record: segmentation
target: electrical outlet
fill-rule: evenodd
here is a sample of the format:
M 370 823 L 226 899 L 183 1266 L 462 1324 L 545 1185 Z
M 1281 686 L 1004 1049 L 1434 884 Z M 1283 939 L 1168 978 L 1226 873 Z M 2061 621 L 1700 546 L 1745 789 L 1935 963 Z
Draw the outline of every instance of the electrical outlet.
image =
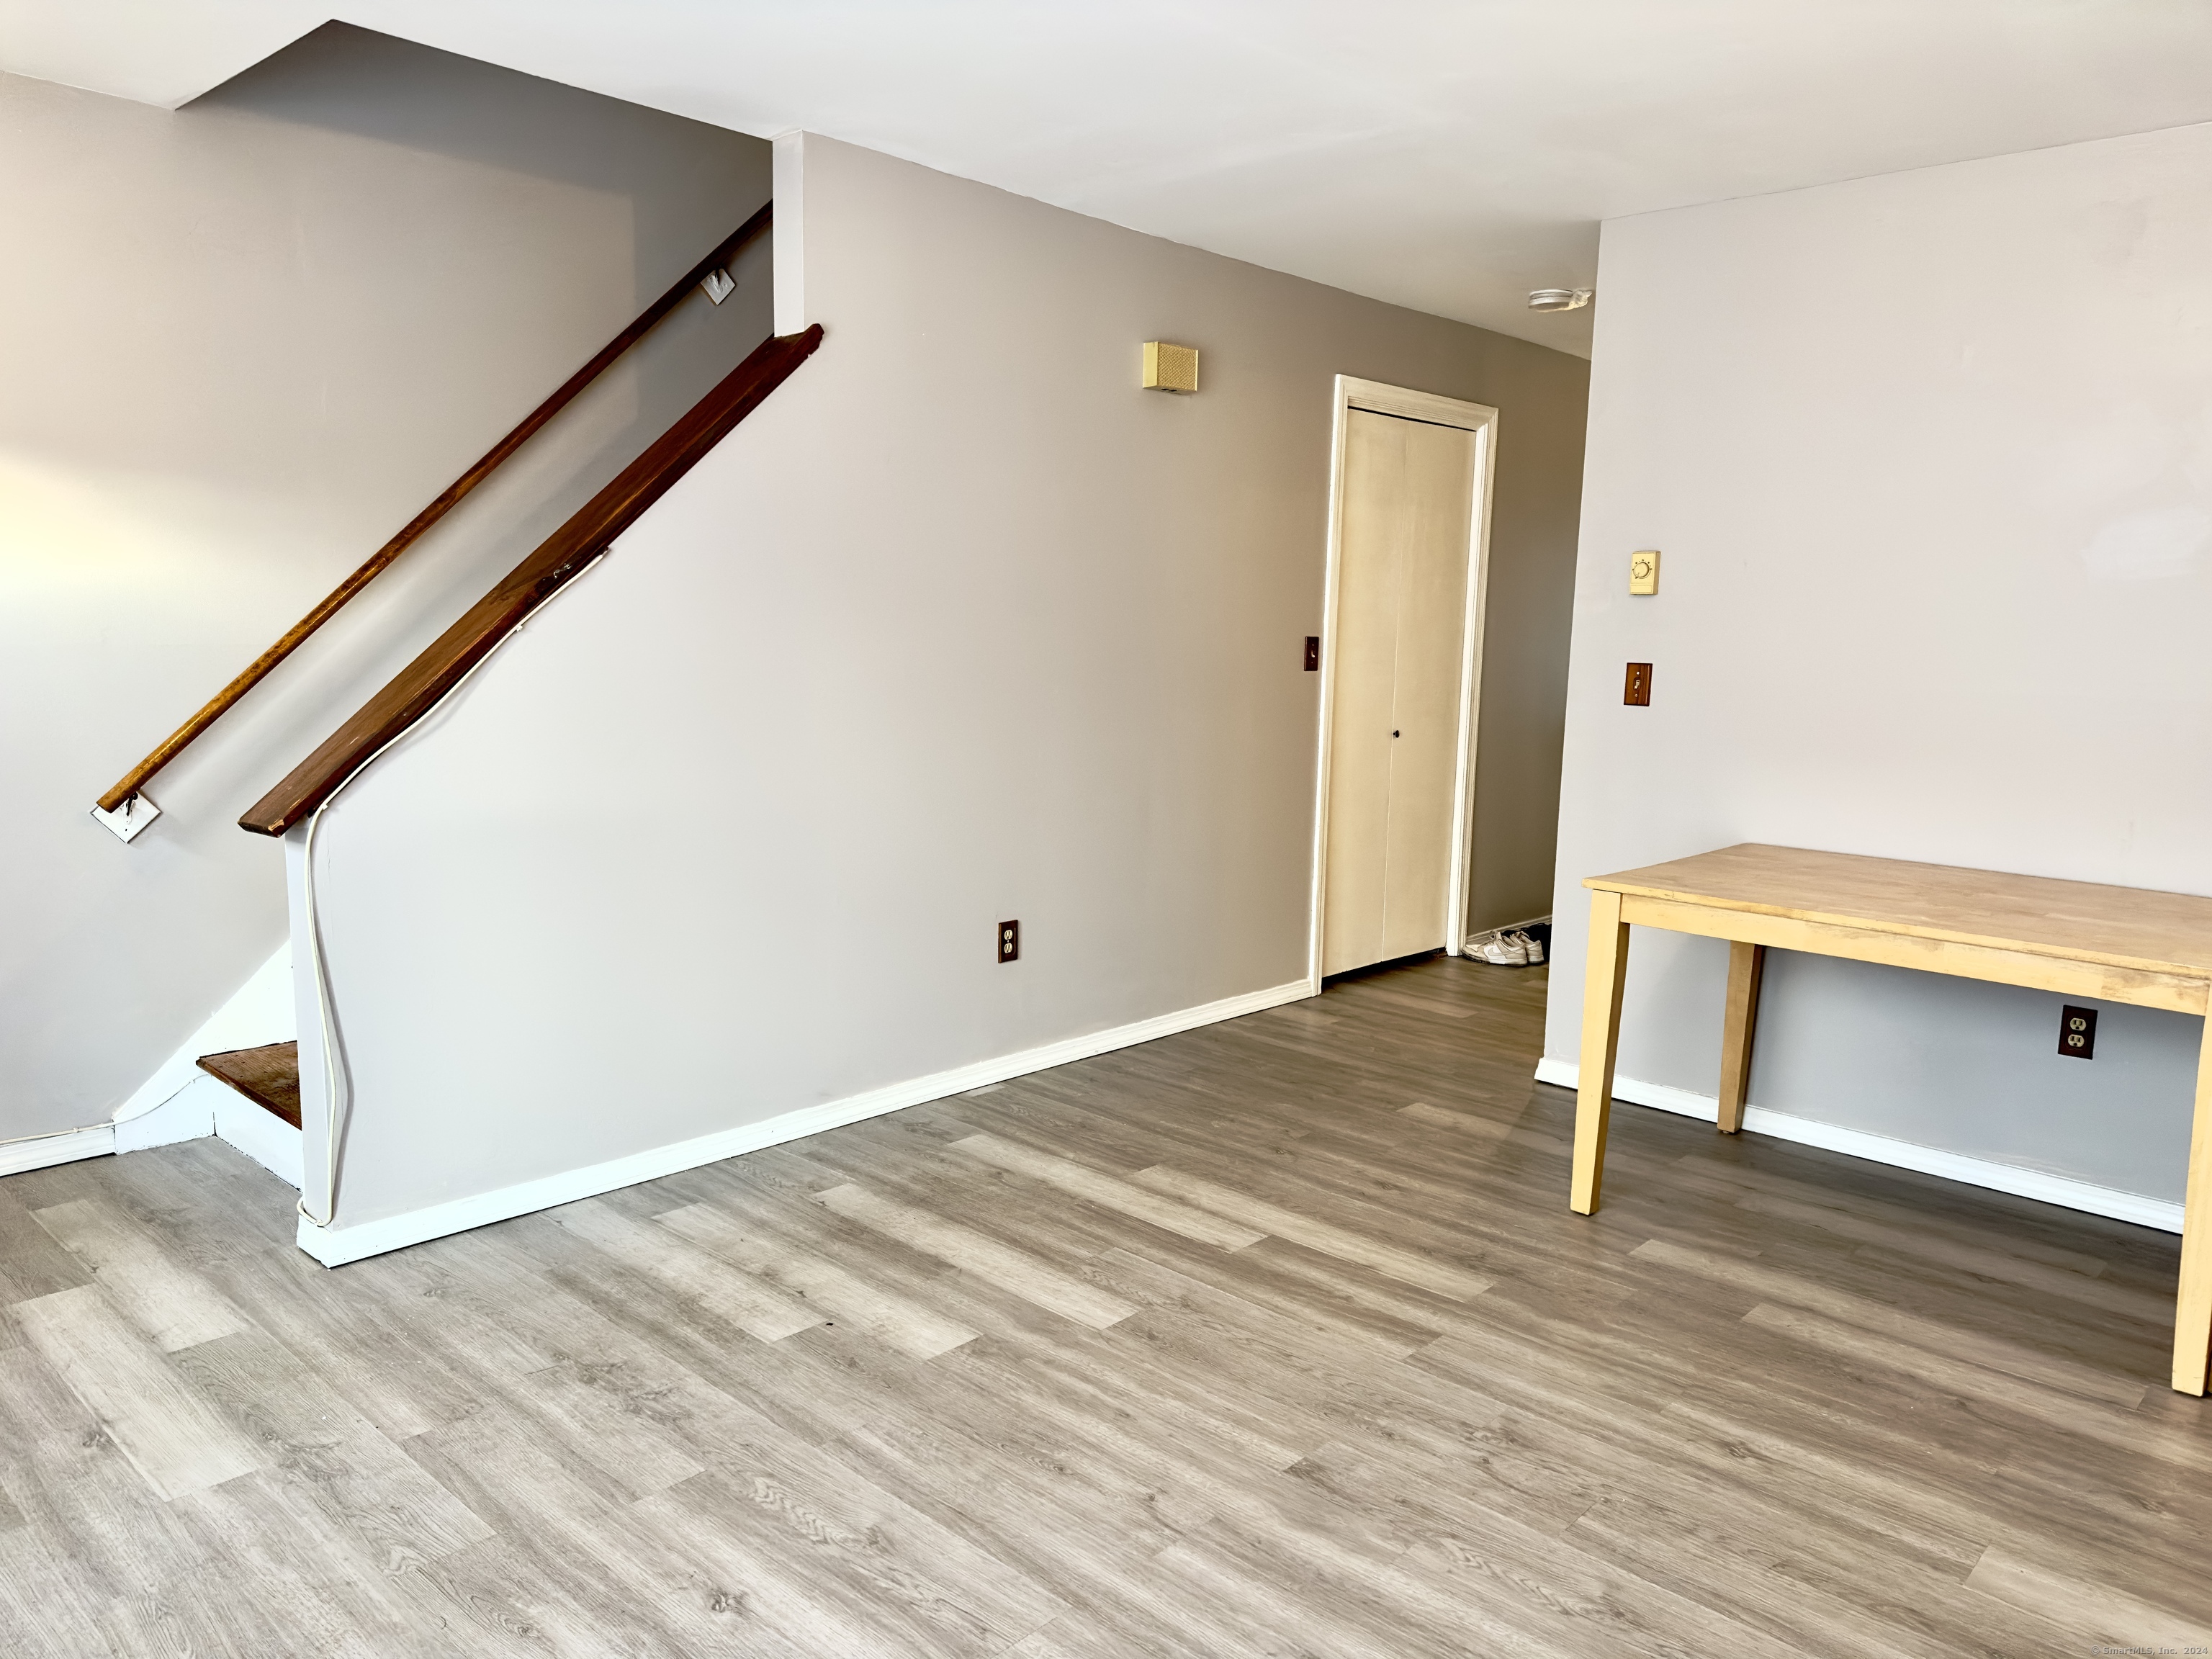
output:
M 1317 672 L 1320 663 L 1321 640 L 1319 636 L 1306 636 L 1304 641 L 1304 672 Z
M 2098 1013 L 2095 1009 L 2069 1005 L 2063 1007 L 2058 1052 L 2061 1055 L 2086 1059 L 2093 1059 Z
M 1627 663 L 1624 704 L 1627 706 L 1647 707 L 1650 702 L 1652 665 L 1649 663 Z
M 1012 963 L 1019 959 L 1019 934 L 1020 924 L 1018 920 L 1000 922 L 998 927 L 998 962 L 1001 963 Z

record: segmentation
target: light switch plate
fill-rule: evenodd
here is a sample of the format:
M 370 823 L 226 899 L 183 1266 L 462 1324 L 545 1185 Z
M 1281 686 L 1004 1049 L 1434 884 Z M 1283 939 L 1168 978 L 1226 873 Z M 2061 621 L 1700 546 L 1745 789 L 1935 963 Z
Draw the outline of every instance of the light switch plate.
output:
M 1638 550 L 1631 555 L 1631 577 L 1629 591 L 1632 595 L 1656 595 L 1658 590 L 1660 553 L 1658 550 Z
M 128 799 L 113 812 L 104 811 L 96 805 L 90 810 L 94 817 L 126 844 L 133 840 L 161 814 L 161 809 L 146 795 L 139 793 Z

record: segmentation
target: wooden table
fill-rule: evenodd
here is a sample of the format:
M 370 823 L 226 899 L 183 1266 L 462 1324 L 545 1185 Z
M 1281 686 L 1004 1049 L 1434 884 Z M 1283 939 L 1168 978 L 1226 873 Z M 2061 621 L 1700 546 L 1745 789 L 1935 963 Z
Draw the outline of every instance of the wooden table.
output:
M 1754 844 L 1747 844 L 1584 882 L 1593 893 L 1571 1192 L 1572 1209 L 1590 1214 L 1599 1205 L 1631 925 L 1726 939 L 1730 945 L 1718 1103 L 1720 1132 L 1735 1133 L 1741 1126 L 1765 951 L 1777 947 L 2204 1016 L 2212 1002 L 2212 898 Z M 2175 1390 L 2204 1395 L 2212 1340 L 2212 1018 L 2197 1073 L 2186 1184 L 2172 1376 Z

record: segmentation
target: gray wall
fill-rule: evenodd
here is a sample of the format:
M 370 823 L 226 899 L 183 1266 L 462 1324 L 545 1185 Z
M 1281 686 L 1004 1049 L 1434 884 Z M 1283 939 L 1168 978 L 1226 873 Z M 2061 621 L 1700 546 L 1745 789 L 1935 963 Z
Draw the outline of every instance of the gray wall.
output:
M 1300 672 L 1300 641 L 1319 629 L 1334 374 L 1389 380 L 1501 407 L 1492 674 L 1530 681 L 1486 695 L 1484 811 L 1515 828 L 1521 915 L 1547 894 L 1545 661 L 1562 650 L 1586 366 L 1577 359 L 1166 243 L 842 143 L 805 139 L 802 218 L 779 184 L 784 258 L 804 269 L 803 312 L 829 331 L 820 352 L 451 706 L 434 731 L 392 751 L 329 812 L 319 854 L 332 981 L 357 1091 L 338 1220 L 350 1224 L 580 1167 L 1054 1041 L 1301 980 L 1305 971 L 1317 677 Z M 1204 391 L 1181 399 L 1138 389 L 1139 343 L 1158 337 L 1201 347 Z M 1024 921 L 1024 960 L 994 963 L 994 923 Z
M 2212 684 L 2204 674 L 2204 619 L 2212 599 L 2212 129 L 2195 127 L 1629 219 L 1605 227 L 1559 841 L 1558 944 L 1547 1053 L 1575 1058 L 1588 909 L 1582 877 L 1752 840 L 2195 893 L 2211 893 Z M 1770 969 L 1750 1091 L 1754 1105 L 2168 1200 L 2179 1199 L 2199 1020 L 2109 1009 L 2091 1063 L 2057 1055 L 2059 998 L 1878 968 L 1784 956 Z M 1725 947 L 1639 931 L 1633 942 L 1620 1066 L 1625 1077 L 1712 1094 Z M 1660 596 L 1626 595 L 1626 556 L 1647 545 L 1665 552 Z M 1652 707 L 1620 706 L 1622 663 L 1655 663 Z
M 234 828 L 237 814 L 767 330 L 765 250 L 746 295 L 716 312 L 691 301 L 649 346 L 150 787 L 166 816 L 127 848 L 86 816 L 92 799 L 252 658 L 769 193 L 769 146 L 759 141 L 333 24 L 179 113 L 0 76 L 0 1139 L 100 1121 L 282 942 L 286 921 L 280 848 Z
M 1579 371 L 1564 371 L 1548 397 L 1523 397 L 1517 407 L 1501 410 L 1492 562 L 1487 589 L 1474 805 L 1474 854 L 1466 921 L 1470 933 L 1531 920 L 1552 910 L 1573 596 L 1589 365 L 1578 358 Z

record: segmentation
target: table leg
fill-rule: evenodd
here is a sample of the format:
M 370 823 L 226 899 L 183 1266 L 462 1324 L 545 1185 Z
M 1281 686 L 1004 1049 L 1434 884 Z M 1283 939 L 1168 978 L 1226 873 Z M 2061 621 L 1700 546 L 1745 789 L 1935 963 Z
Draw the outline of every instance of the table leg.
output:
M 1718 1129 L 1724 1133 L 1736 1133 L 1742 1126 L 1765 947 L 1731 941 L 1726 998 L 1724 1029 L 1718 1101 Z
M 1588 1214 L 1598 1208 L 1609 1118 L 1630 927 L 1621 921 L 1622 898 L 1617 892 L 1593 891 L 1589 956 L 1586 970 L 1571 1204 L 1574 1212 Z
M 2178 1391 L 2202 1397 L 2207 1391 L 2209 1352 L 2212 1352 L 2212 1017 L 2208 1017 L 2197 1080 L 2191 1148 L 2185 1186 L 2184 1226 L 2173 1358 L 2172 1386 Z

